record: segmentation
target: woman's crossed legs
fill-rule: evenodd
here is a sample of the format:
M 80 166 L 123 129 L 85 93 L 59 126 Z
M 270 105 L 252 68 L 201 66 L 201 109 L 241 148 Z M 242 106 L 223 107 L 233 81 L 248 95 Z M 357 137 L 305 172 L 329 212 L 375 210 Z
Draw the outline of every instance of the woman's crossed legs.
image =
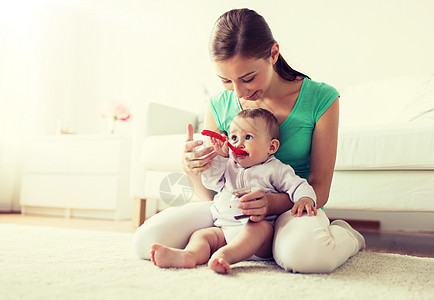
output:
M 304 216 L 300 217 L 292 216 L 290 210 L 277 218 L 274 228 L 273 256 L 276 262 L 285 270 L 304 273 L 329 273 L 342 264 L 351 256 L 356 254 L 360 250 L 360 246 L 352 234 L 342 226 L 331 225 L 326 215 L 322 210 L 318 210 L 318 216 Z M 150 259 L 150 249 L 152 244 L 161 244 L 179 249 L 185 248 L 193 232 L 197 231 L 203 228 L 209 228 L 214 224 L 210 210 L 211 202 L 189 203 L 185 206 L 169 208 L 147 220 L 135 233 L 133 241 L 134 248 L 138 256 L 144 259 Z

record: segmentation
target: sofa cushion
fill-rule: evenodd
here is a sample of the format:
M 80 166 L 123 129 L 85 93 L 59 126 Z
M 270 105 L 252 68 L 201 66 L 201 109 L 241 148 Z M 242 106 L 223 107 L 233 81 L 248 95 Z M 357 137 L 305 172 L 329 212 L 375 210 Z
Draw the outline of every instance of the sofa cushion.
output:
M 370 210 L 373 211 L 409 211 L 434 212 L 434 201 L 432 201 L 434 190 L 434 170 L 402 170 L 398 171 L 392 170 L 365 170 L 359 171 L 353 170 L 343 171 L 337 170 L 334 174 L 328 202 L 327 201 L 326 208 L 331 209 Z
M 382 170 L 403 169 L 419 169 L 434 170 L 434 124 L 430 122 L 411 122 L 403 124 L 395 124 L 345 127 L 340 130 L 336 165 L 335 170 L 365 170 L 378 169 Z
M 405 123 L 417 120 L 434 110 L 434 75 L 422 75 L 420 76 L 410 76 L 398 78 L 392 78 L 367 82 L 342 89 L 340 92 L 341 96 L 340 107 L 340 121 L 341 127 L 368 125 L 384 124 Z
M 148 136 L 143 143 L 141 161 L 144 163 L 147 170 L 170 171 L 175 171 L 177 170 L 182 171 L 182 161 L 184 146 L 186 138 L 186 134 L 175 134 L 173 135 L 160 135 Z M 204 136 L 195 132 L 194 137 L 195 140 L 204 139 Z

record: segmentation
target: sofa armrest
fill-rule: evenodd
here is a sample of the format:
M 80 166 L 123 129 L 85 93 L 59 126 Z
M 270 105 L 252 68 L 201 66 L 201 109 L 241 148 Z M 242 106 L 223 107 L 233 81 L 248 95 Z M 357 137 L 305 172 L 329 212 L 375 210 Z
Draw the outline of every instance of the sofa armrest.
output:
M 145 129 L 145 133 L 144 137 L 156 135 L 164 135 L 171 134 L 186 133 L 186 127 L 188 123 L 191 123 L 196 130 L 198 118 L 198 114 L 196 113 L 168 106 L 156 103 L 149 103 L 147 107 L 148 108 L 142 111 L 145 113 L 144 118 L 145 126 L 141 128 Z
M 130 193 L 133 198 L 142 198 L 144 194 L 146 164 L 142 157 L 144 142 L 147 137 L 161 135 L 182 134 L 186 134 L 186 128 L 188 123 L 192 124 L 196 131 L 198 118 L 198 113 L 191 112 L 161 104 L 151 102 L 141 104 L 134 108 L 133 113 L 133 141 L 130 188 Z

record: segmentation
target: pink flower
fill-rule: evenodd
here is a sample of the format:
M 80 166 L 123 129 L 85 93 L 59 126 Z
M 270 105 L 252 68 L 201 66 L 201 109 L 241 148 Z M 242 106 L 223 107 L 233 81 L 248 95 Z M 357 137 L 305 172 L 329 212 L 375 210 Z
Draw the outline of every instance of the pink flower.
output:
M 130 117 L 130 113 L 127 107 L 121 104 L 116 104 L 116 102 L 113 108 L 114 116 L 114 118 L 117 120 L 125 121 L 129 119 Z
M 121 104 L 116 102 L 111 102 L 107 107 L 105 112 L 101 115 L 104 117 L 109 117 L 115 119 L 113 120 L 127 121 L 131 116 L 130 112 L 127 106 Z

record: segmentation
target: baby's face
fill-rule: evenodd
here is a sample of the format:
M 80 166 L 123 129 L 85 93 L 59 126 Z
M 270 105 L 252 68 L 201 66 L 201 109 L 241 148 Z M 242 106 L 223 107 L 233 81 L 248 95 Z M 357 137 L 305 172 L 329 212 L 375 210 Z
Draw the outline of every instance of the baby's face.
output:
M 235 117 L 231 124 L 229 136 L 229 142 L 235 146 L 247 152 L 247 155 L 236 155 L 233 151 L 232 154 L 233 158 L 243 167 L 248 167 L 265 162 L 271 153 L 270 150 L 271 138 L 264 120 L 260 118 L 247 118 Z

